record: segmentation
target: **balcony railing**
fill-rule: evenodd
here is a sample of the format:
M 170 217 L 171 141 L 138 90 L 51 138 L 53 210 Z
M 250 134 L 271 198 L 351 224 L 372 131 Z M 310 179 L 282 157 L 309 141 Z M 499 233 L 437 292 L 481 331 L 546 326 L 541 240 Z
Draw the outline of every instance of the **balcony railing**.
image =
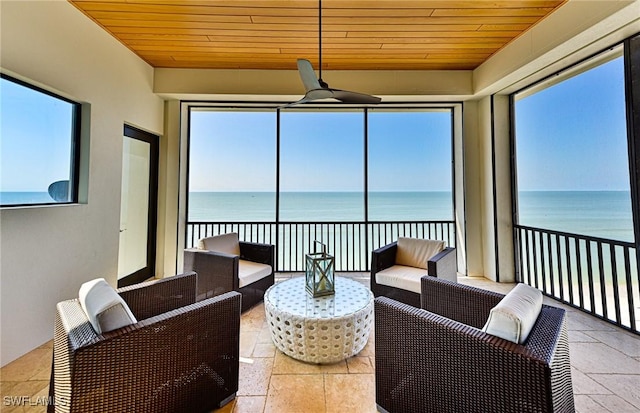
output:
M 276 272 L 301 272 L 305 270 L 305 254 L 313 251 L 315 240 L 319 241 L 327 245 L 327 252 L 335 257 L 335 270 L 345 272 L 359 272 L 370 271 L 370 251 L 395 241 L 401 236 L 444 240 L 448 246 L 455 247 L 455 226 L 453 221 L 399 221 L 387 222 L 377 221 L 347 222 L 332 222 L 187 222 L 186 248 L 190 248 L 197 245 L 198 240 L 205 237 L 231 232 L 237 232 L 241 240 L 246 241 L 272 244 L 276 245 Z
M 638 333 L 638 311 L 640 304 L 640 281 L 638 275 L 638 254 L 633 243 L 586 236 L 517 225 L 514 226 L 516 245 L 516 267 L 518 280 L 540 289 L 543 293 L 619 326 Z

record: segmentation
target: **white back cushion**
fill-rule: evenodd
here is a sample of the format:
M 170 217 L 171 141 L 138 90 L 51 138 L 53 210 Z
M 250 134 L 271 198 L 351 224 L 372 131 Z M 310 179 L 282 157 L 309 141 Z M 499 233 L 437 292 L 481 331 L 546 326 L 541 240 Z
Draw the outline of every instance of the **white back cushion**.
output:
M 198 246 L 199 249 L 204 250 L 220 252 L 235 255 L 240 255 L 239 238 L 237 233 L 229 233 L 220 235 L 201 239 Z
M 82 284 L 79 291 L 79 300 L 82 308 L 95 331 L 100 334 L 138 322 L 135 317 L 124 300 L 118 294 L 102 277 Z
M 522 344 L 527 338 L 536 321 L 541 310 L 543 298 L 541 291 L 530 286 L 520 283 L 513 289 L 491 310 L 487 321 L 482 331 L 516 343 Z
M 397 244 L 396 260 L 395 264 L 427 269 L 428 267 L 428 263 L 429 259 L 445 249 L 445 242 L 443 241 L 399 237 Z

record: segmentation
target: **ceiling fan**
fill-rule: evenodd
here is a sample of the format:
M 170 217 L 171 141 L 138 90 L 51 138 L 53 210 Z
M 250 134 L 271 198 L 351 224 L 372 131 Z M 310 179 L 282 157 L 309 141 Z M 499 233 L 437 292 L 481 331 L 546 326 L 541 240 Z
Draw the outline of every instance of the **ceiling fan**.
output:
M 313 67 L 309 60 L 305 59 L 297 59 L 297 65 L 300 76 L 306 90 L 305 96 L 298 101 L 291 103 L 285 106 L 290 106 L 309 102 L 322 99 L 332 98 L 343 103 L 356 104 L 379 104 L 382 98 L 366 94 L 338 89 L 330 88 L 327 83 L 323 81 L 322 76 L 322 0 L 319 0 L 319 17 L 318 21 L 319 37 L 319 76 L 316 77 Z

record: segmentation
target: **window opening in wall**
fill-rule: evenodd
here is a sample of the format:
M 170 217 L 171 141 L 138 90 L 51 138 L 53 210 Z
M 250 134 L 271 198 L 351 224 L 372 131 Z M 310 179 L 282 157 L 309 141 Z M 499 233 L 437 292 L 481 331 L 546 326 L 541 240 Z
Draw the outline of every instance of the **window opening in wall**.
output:
M 452 248 L 456 241 L 453 208 L 453 110 L 449 107 L 421 108 L 410 107 L 379 109 L 316 107 L 278 109 L 249 106 L 245 107 L 189 107 L 189 148 L 186 247 L 196 246 L 200 238 L 235 231 L 246 241 L 276 244 L 276 271 L 304 271 L 304 254 L 312 250 L 315 239 L 326 244 L 329 253 L 336 256 L 336 271 L 368 271 L 371 250 L 395 241 L 400 236 L 445 240 Z
M 42 205 L 78 202 L 79 146 L 81 104 L 2 74 L 0 81 L 0 202 L 2 207 L 13 206 Z
M 620 326 L 637 332 L 638 318 L 636 311 L 640 298 L 639 259 L 634 232 L 629 161 L 629 136 L 627 128 L 627 105 L 625 93 L 625 62 L 622 45 L 605 52 L 514 95 L 514 170 L 516 186 L 514 197 L 514 235 L 517 278 L 549 295 Z

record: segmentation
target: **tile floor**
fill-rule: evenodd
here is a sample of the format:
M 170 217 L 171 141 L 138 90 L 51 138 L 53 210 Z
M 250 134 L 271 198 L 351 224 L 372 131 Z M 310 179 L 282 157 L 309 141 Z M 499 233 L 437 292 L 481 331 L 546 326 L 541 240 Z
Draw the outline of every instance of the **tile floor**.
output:
M 264 315 L 264 306 L 258 305 L 242 315 L 240 349 L 241 362 L 239 390 L 235 400 L 214 412 L 219 413 L 263 412 L 292 413 L 331 412 L 376 412 L 375 403 L 374 352 L 373 335 L 362 352 L 354 357 L 336 364 L 323 366 L 306 364 L 290 358 L 277 351 L 271 342 Z M 570 352 L 576 409 L 578 413 L 597 412 L 640 412 L 640 337 L 566 306 L 568 313 Z M 52 345 L 50 341 L 0 369 L 0 412 L 46 412 L 45 407 L 36 405 L 47 397 Z M 464 277 L 459 282 L 506 293 L 513 285 L 497 284 L 482 278 Z M 367 285 L 368 274 L 345 274 Z M 25 395 L 22 405 L 10 407 L 11 401 Z M 563 306 L 557 302 L 544 298 L 550 305 Z M 279 281 L 291 275 L 281 275 Z

